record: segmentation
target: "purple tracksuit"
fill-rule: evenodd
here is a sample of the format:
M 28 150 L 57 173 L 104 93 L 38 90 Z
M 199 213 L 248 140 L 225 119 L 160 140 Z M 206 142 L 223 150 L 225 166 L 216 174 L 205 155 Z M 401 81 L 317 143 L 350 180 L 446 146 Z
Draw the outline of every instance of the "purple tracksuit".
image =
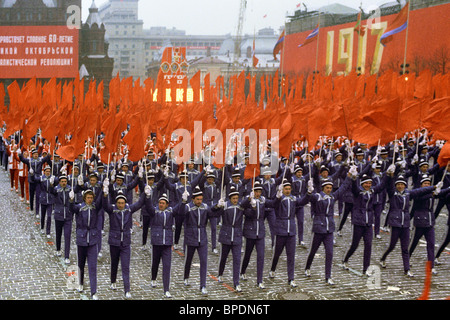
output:
M 187 250 L 185 258 L 185 267 L 184 278 L 185 280 L 189 278 L 192 260 L 196 249 L 198 253 L 200 262 L 200 288 L 206 287 L 207 266 L 208 242 L 206 227 L 209 219 L 217 215 L 213 214 L 209 206 L 203 203 L 199 206 L 197 206 L 191 201 L 191 203 L 179 205 L 178 214 L 184 216 L 184 243 L 187 247 Z
M 163 272 L 163 284 L 164 292 L 169 291 L 170 283 L 171 263 L 172 247 L 174 240 L 174 234 L 172 228 L 175 218 L 175 216 L 178 210 L 174 210 L 170 207 L 168 207 L 163 211 L 159 210 L 159 207 L 151 205 L 147 209 L 151 223 L 150 227 L 151 231 L 152 257 L 152 280 L 156 280 L 159 264 L 162 258 Z
M 363 273 L 367 270 L 370 264 L 373 234 L 372 226 L 374 222 L 374 205 L 376 196 L 384 190 L 387 177 L 386 175 L 380 183 L 368 190 L 364 190 L 362 186 L 358 186 L 356 179 L 352 184 L 352 192 L 354 196 L 354 204 L 352 212 L 353 236 L 351 245 L 344 258 L 344 262 L 347 262 L 356 250 L 362 237 L 364 241 Z
M 68 185 L 63 189 L 59 184 L 58 186 L 49 188 L 49 192 L 54 195 L 55 199 L 53 209 L 53 213 L 55 221 L 56 245 L 56 250 L 59 251 L 61 250 L 61 240 L 63 231 L 64 229 L 64 240 L 65 244 L 64 253 L 66 259 L 69 259 L 70 253 L 70 245 L 71 241 L 72 225 L 73 215 L 69 208 L 70 203 L 69 194 L 72 188 Z
M 411 211 L 411 218 L 414 218 L 414 222 L 415 232 L 409 250 L 410 258 L 414 251 L 421 237 L 424 236 L 427 242 L 427 260 L 432 262 L 432 267 L 434 267 L 435 253 L 434 255 L 435 239 L 435 217 L 433 212 L 435 197 L 431 193 L 414 199 L 413 208 Z M 450 187 L 441 191 L 436 197 L 440 199 L 444 199 L 450 191 Z
M 111 284 L 116 282 L 119 259 L 121 262 L 122 274 L 124 285 L 124 291 L 129 293 L 130 289 L 129 270 L 131 254 L 131 238 L 132 214 L 141 208 L 144 204 L 148 207 L 150 205 L 149 200 L 145 195 L 145 192 L 140 194 L 139 201 L 130 205 L 126 204 L 125 208 L 122 210 L 117 209 L 116 205 L 110 203 L 111 199 L 103 199 L 103 209 L 109 216 L 110 224 L 109 237 L 108 242 L 110 246 L 111 262 Z
M 232 252 L 233 262 L 233 283 L 235 287 L 239 284 L 239 272 L 240 266 L 243 231 L 242 226 L 243 225 L 244 209 L 239 203 L 237 205 L 233 205 L 228 200 L 223 208 L 214 207 L 212 210 L 221 216 L 223 223 L 219 235 L 219 241 L 222 245 L 221 256 L 219 264 L 219 270 L 218 275 L 222 276 L 224 271 L 227 258 L 230 251 Z
M 266 201 L 266 206 L 274 208 L 275 214 L 275 222 L 273 228 L 274 228 L 275 240 L 274 250 L 271 271 L 275 271 L 280 256 L 284 248 L 286 248 L 288 281 L 294 280 L 295 258 L 296 233 L 297 229 L 296 222 L 296 212 L 300 206 L 304 206 L 307 202 L 307 198 L 306 196 L 302 198 L 291 195 L 287 196 L 283 194 L 280 198 Z
M 305 196 L 311 203 L 311 213 L 313 220 L 313 226 L 312 230 L 313 234 L 313 238 L 305 269 L 308 270 L 311 266 L 315 255 L 321 243 L 323 243 L 325 248 L 325 278 L 327 279 L 331 278 L 331 271 L 333 255 L 333 234 L 335 230 L 334 215 L 334 207 L 335 203 L 349 188 L 351 184 L 351 178 L 347 177 L 342 185 L 334 192 L 327 196 L 324 192 L 308 194 Z
M 102 197 L 98 196 L 94 204 L 89 206 L 85 203 L 78 204 L 70 203 L 70 210 L 75 214 L 76 226 L 76 238 L 78 257 L 78 265 L 80 273 L 79 278 L 79 284 L 82 285 L 84 280 L 84 271 L 86 260 L 88 260 L 88 268 L 90 283 L 91 295 L 94 295 L 97 291 L 97 259 L 98 251 L 97 246 L 102 234 L 98 228 L 99 211 L 102 209 Z
M 43 174 L 40 178 L 41 183 L 40 184 L 40 197 L 39 201 L 41 208 L 41 230 L 43 230 L 46 223 L 46 234 L 49 235 L 51 230 L 51 224 L 52 210 L 54 202 L 54 195 L 49 192 L 51 186 L 49 178 Z M 47 215 L 47 219 L 45 219 L 46 217 Z
M 409 204 L 411 199 L 417 198 L 433 191 L 434 187 L 427 187 L 410 190 L 405 190 L 401 193 L 396 190 L 394 184 L 394 179 L 390 178 L 387 183 L 387 190 L 390 201 L 390 208 L 388 214 L 388 223 L 392 228 L 390 244 L 388 248 L 382 256 L 381 261 L 385 261 L 388 254 L 394 249 L 397 242 L 400 238 L 402 256 L 404 269 L 405 272 L 410 269 L 408 248 L 410 239 L 410 221 Z
M 245 274 L 253 248 L 256 247 L 257 259 L 257 282 L 258 284 L 263 282 L 263 278 L 265 241 L 265 221 L 268 211 L 265 210 L 265 197 L 261 196 L 259 199 L 255 199 L 256 203 L 255 209 L 250 204 L 250 198 L 246 197 L 240 205 L 246 209 L 243 230 L 243 235 L 246 239 L 246 243 L 245 252 L 242 264 L 241 274 Z

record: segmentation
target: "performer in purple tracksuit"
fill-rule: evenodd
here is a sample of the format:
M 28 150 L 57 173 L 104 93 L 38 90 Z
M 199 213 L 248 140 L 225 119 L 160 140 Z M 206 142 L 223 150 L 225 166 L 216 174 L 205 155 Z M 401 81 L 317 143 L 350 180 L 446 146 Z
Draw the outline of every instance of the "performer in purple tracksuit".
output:
M 169 205 L 169 201 L 167 195 L 163 194 L 159 198 L 157 206 L 150 205 L 147 208 L 151 223 L 151 234 L 152 254 L 151 281 L 152 287 L 156 287 L 156 279 L 160 262 L 162 259 L 163 272 L 163 284 L 164 296 L 167 298 L 172 298 L 169 290 L 170 286 L 171 264 L 172 246 L 174 242 L 174 234 L 172 228 L 175 219 L 175 215 L 179 210 L 173 210 Z M 184 204 L 180 203 L 178 206 Z
M 246 275 L 246 270 L 248 266 L 253 249 L 256 248 L 257 260 L 257 284 L 258 288 L 263 289 L 265 288 L 263 281 L 263 276 L 265 249 L 265 220 L 267 217 L 268 211 L 265 210 L 265 204 L 266 198 L 262 194 L 262 187 L 260 181 L 255 181 L 253 189 L 253 193 L 242 201 L 241 206 L 246 210 L 243 228 L 243 235 L 246 239 L 245 252 L 241 269 L 241 277 L 243 280 L 247 280 Z
M 239 277 L 243 232 L 242 228 L 244 215 L 244 209 L 239 202 L 239 191 L 232 186 L 230 189 L 228 196 L 229 200 L 227 201 L 220 199 L 217 205 L 211 210 L 222 217 L 222 226 L 219 235 L 219 241 L 222 245 L 221 250 L 221 255 L 219 264 L 218 281 L 222 282 L 222 276 L 224 271 L 227 258 L 230 251 L 232 252 L 233 262 L 233 282 L 236 292 L 241 292 L 242 290 L 239 284 Z
M 298 207 L 303 206 L 307 203 L 307 197 L 300 198 L 292 195 L 291 192 L 291 183 L 285 179 L 278 187 L 278 191 L 274 200 L 266 200 L 266 206 L 274 208 L 275 214 L 275 218 L 274 231 L 275 237 L 274 252 L 272 262 L 271 270 L 269 273 L 269 277 L 274 278 L 276 267 L 280 256 L 284 248 L 286 248 L 288 281 L 291 287 L 296 287 L 297 286 L 294 280 L 295 258 L 296 234 L 297 230 L 296 221 L 296 214 Z
M 312 242 L 305 269 L 305 274 L 307 277 L 311 276 L 310 269 L 315 255 L 321 243 L 323 243 L 325 248 L 325 281 L 330 285 L 334 285 L 334 282 L 331 277 L 331 273 L 333 254 L 333 234 L 335 230 L 334 213 L 334 207 L 335 203 L 350 187 L 352 178 L 356 179 L 357 171 L 356 166 L 352 166 L 349 171 L 348 176 L 344 181 L 344 182 L 336 191 L 332 192 L 333 188 L 333 182 L 331 179 L 322 181 L 322 191 L 318 193 L 314 193 L 314 184 L 312 180 L 308 180 L 308 191 L 306 195 L 307 200 L 311 202 L 311 213 L 313 220 L 313 229 L 312 227 L 313 237 Z
M 19 157 L 20 161 L 27 165 L 29 169 L 28 179 L 30 191 L 30 209 L 32 212 L 35 204 L 35 210 L 36 216 L 38 216 L 40 207 L 39 203 L 40 193 L 40 177 L 42 174 L 42 169 L 45 163 L 50 164 L 50 155 L 43 157 L 39 157 L 38 149 L 34 149 L 31 151 L 32 157 L 28 159 L 23 157 L 22 153 L 19 153 Z M 35 197 L 35 202 L 33 201 Z
M 69 208 L 75 216 L 76 224 L 76 236 L 77 252 L 79 272 L 79 292 L 83 291 L 84 271 L 86 260 L 87 258 L 90 284 L 91 296 L 93 300 L 97 300 L 97 268 L 98 242 L 101 237 L 101 232 L 98 228 L 99 211 L 101 210 L 103 197 L 100 195 L 95 198 L 94 192 L 89 189 L 83 191 L 83 202 L 75 205 L 74 200 L 75 194 L 72 190 L 69 192 L 70 204 Z
M 53 194 L 54 198 L 53 214 L 55 222 L 56 244 L 56 255 L 61 256 L 60 249 L 61 251 L 61 240 L 63 231 L 64 229 L 65 259 L 65 263 L 70 265 L 70 249 L 73 215 L 69 208 L 70 201 L 69 197 L 69 193 L 72 189 L 68 184 L 68 180 L 67 176 L 61 176 L 56 178 L 52 177 L 50 182 L 49 193 Z M 54 188 L 53 184 L 59 184 Z
M 122 274 L 124 285 L 125 298 L 131 298 L 130 287 L 130 272 L 131 240 L 132 214 L 141 208 L 145 204 L 147 208 L 151 205 L 150 200 L 150 188 L 146 187 L 144 193 L 141 193 L 138 202 L 129 205 L 127 202 L 127 196 L 120 190 L 114 199 L 109 196 L 109 186 L 105 178 L 103 189 L 104 196 L 103 203 L 103 209 L 109 216 L 110 225 L 108 242 L 110 246 L 111 264 L 111 289 L 116 290 L 116 282 L 119 260 L 121 261 Z M 114 204 L 110 203 L 114 200 Z
M 41 214 L 41 232 L 44 233 L 44 225 L 47 238 L 50 238 L 51 224 L 52 212 L 54 201 L 54 195 L 48 191 L 51 185 L 50 180 L 51 176 L 52 178 L 51 172 L 51 168 L 47 165 L 44 169 L 44 174 L 39 178 L 41 183 L 40 188 L 40 197 L 39 201 L 41 208 L 40 212 Z
M 208 221 L 210 218 L 217 215 L 212 212 L 210 207 L 203 202 L 203 194 L 200 188 L 197 185 L 192 192 L 192 200 L 187 204 L 189 193 L 187 192 L 183 193 L 182 201 L 183 205 L 178 206 L 177 214 L 184 216 L 184 243 L 187 248 L 185 258 L 184 282 L 187 287 L 189 284 L 189 280 L 190 270 L 194 253 L 197 251 L 199 256 L 200 268 L 200 289 L 203 295 L 207 295 L 206 283 L 207 269 L 208 241 L 206 229 Z
M 427 255 L 428 261 L 431 261 L 432 265 L 432 272 L 436 275 L 436 270 L 434 269 L 435 257 L 434 251 L 435 243 L 435 217 L 433 211 L 435 199 L 443 199 L 449 194 L 450 188 L 447 188 L 441 191 L 438 187 L 432 194 L 428 194 L 414 199 L 413 206 L 413 210 L 410 211 L 411 219 L 414 218 L 414 224 L 415 230 L 413 238 L 410 245 L 409 252 L 410 257 L 411 257 L 421 237 L 424 236 L 427 243 Z M 420 187 L 427 187 L 431 186 L 432 177 L 424 174 L 421 178 Z
M 395 247 L 398 240 L 400 239 L 402 260 L 405 274 L 409 277 L 414 277 L 410 269 L 408 248 L 410 239 L 410 221 L 409 204 L 411 199 L 415 199 L 430 193 L 430 194 L 435 190 L 436 186 L 418 188 L 411 190 L 407 190 L 407 180 L 402 176 L 394 177 L 394 165 L 391 165 L 386 172 L 389 177 L 387 184 L 387 192 L 389 197 L 390 205 L 388 216 L 388 225 L 392 228 L 390 244 L 388 248 L 382 256 L 379 262 L 384 269 L 387 266 L 385 261 L 388 255 Z
M 363 274 L 365 275 L 370 264 L 371 254 L 372 248 L 373 230 L 372 226 L 374 222 L 374 209 L 375 197 L 384 190 L 387 177 L 385 175 L 381 182 L 375 186 L 371 186 L 373 181 L 371 177 L 365 174 L 364 174 L 358 179 L 353 181 L 352 186 L 352 192 L 354 196 L 354 204 L 352 213 L 353 236 L 351 245 L 344 258 L 343 263 L 344 269 L 348 270 L 348 261 L 358 247 L 361 238 L 363 238 L 364 242 Z M 359 180 L 359 185 L 358 187 L 357 180 Z

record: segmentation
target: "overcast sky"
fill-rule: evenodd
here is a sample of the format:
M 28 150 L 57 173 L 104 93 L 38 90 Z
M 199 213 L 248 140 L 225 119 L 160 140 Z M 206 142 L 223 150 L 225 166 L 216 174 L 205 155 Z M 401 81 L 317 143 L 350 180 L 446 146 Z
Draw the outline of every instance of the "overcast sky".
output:
M 143 20 L 146 29 L 152 26 L 164 26 L 168 28 L 174 27 L 178 29 L 185 30 L 187 35 L 213 35 L 236 34 L 240 4 L 240 0 L 139 0 L 139 19 Z M 250 34 L 264 27 L 271 27 L 278 31 L 285 23 L 287 13 L 293 14 L 299 4 L 304 2 L 310 11 L 326 5 L 338 3 L 357 9 L 361 5 L 366 12 L 369 7 L 378 5 L 396 0 L 310 0 L 306 1 L 296 0 L 248 0 L 244 26 L 244 33 Z M 93 0 L 82 0 L 83 11 L 81 20 L 85 21 L 88 15 L 88 10 Z M 109 0 L 95 0 L 98 8 Z

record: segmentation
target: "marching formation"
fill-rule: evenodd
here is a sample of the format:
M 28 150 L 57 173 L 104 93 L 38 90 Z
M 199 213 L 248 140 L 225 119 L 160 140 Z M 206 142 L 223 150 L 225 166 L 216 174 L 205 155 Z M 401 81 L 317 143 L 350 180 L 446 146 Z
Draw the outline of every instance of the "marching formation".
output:
M 444 142 L 430 139 L 424 129 L 416 138 L 408 135 L 384 145 L 369 147 L 342 137 L 334 138 L 322 137 L 312 152 L 302 140 L 294 144 L 289 159 L 280 156 L 268 146 L 258 151 L 258 167 L 254 167 L 252 178 L 245 173 L 251 158 L 248 145 L 234 145 L 227 151 L 226 164 L 220 169 L 213 164 L 214 153 L 207 145 L 187 163 L 178 163 L 172 148 L 158 151 L 153 134 L 146 142 L 146 156 L 139 161 L 129 161 L 125 144 L 109 159 L 102 159 L 102 135 L 86 142 L 85 151 L 72 162 L 62 159 L 55 148 L 38 134 L 31 139 L 30 147 L 25 147 L 19 135 L 1 136 L 0 153 L 1 164 L 11 177 L 11 190 L 17 192 L 22 201 L 29 203 L 30 209 L 40 221 L 41 232 L 50 237 L 51 223 L 55 226 L 56 254 L 70 264 L 71 231 L 75 228 L 79 276 L 79 291 L 83 291 L 85 267 L 87 261 L 92 300 L 97 298 L 97 258 L 102 255 L 104 229 L 109 232 L 107 239 L 111 258 L 110 277 L 112 290 L 117 290 L 116 284 L 119 262 L 121 266 L 125 298 L 131 298 L 130 277 L 130 262 L 133 216 L 138 215 L 143 228 L 142 245 L 145 250 L 148 239 L 152 252 L 151 282 L 153 287 L 161 262 L 164 297 L 170 298 L 171 257 L 173 249 L 182 249 L 185 254 L 184 285 L 189 286 L 190 270 L 196 250 L 200 264 L 200 291 L 207 296 L 206 279 L 209 254 L 220 254 L 217 279 L 220 283 L 231 253 L 233 284 L 236 292 L 241 292 L 240 280 L 247 280 L 246 272 L 250 259 L 256 259 L 257 287 L 264 290 L 265 247 L 270 246 L 274 249 L 268 277 L 275 277 L 279 259 L 284 250 L 287 258 L 287 281 L 290 286 L 296 287 L 294 272 L 297 265 L 295 246 L 307 247 L 303 238 L 305 213 L 310 211 L 312 222 L 312 237 L 307 260 L 304 266 L 305 276 L 310 277 L 316 252 L 323 243 L 325 250 L 325 280 L 328 285 L 334 285 L 332 274 L 333 246 L 348 219 L 352 225 L 352 239 L 341 265 L 348 270 L 353 256 L 362 239 L 364 247 L 362 273 L 367 276 L 372 254 L 372 241 L 380 238 L 380 229 L 390 233 L 390 241 L 379 262 L 384 269 L 389 262 L 389 256 L 399 241 L 405 276 L 413 277 L 409 261 L 420 239 L 425 236 L 428 260 L 432 265 L 432 272 L 436 273 L 440 255 L 450 241 L 448 230 L 445 240 L 435 253 L 435 220 L 445 205 L 449 210 L 450 178 L 448 169 L 437 162 Z M 383 210 L 387 217 L 382 221 Z M 334 219 L 338 214 L 339 225 Z

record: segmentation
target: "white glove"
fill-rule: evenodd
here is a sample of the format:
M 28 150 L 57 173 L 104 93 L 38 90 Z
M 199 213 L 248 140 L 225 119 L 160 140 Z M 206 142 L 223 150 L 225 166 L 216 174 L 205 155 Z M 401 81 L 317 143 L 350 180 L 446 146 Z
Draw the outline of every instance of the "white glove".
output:
M 292 174 L 293 172 L 294 174 L 294 170 L 295 166 L 293 162 L 289 165 L 289 168 Z
M 377 164 L 375 161 L 372 165 L 372 169 L 376 169 Z
M 152 192 L 152 190 L 150 186 L 148 185 L 147 184 L 144 188 L 144 191 L 147 196 L 150 196 Z
M 357 166 L 354 165 L 350 167 L 349 172 L 350 173 L 352 177 L 356 177 L 358 175 Z
M 187 202 L 187 201 L 189 194 L 187 191 L 184 191 L 183 195 L 182 193 L 182 200 L 183 202 Z
M 250 195 L 250 199 L 254 199 L 254 191 L 251 191 Z
M 106 179 L 103 181 L 103 186 L 105 187 L 109 187 L 110 182 L 108 181 L 110 180 Z
M 381 146 L 378 146 L 376 152 L 376 156 L 379 156 L 381 153 Z
M 139 178 L 141 178 L 142 180 L 143 176 L 143 171 L 144 173 L 143 167 L 140 167 L 138 173 Z
M 92 154 L 96 155 L 97 153 L 97 148 L 93 148 L 92 150 Z
M 309 181 L 308 179 L 307 190 L 308 193 L 312 193 L 314 190 L 313 180 L 310 179 Z
M 54 183 L 55 177 L 53 176 L 51 176 L 49 180 L 50 184 L 53 185 Z
M 254 209 L 256 206 L 256 200 L 252 198 L 250 202 L 251 205 Z
M 163 172 L 164 176 L 167 177 L 168 177 L 169 173 L 169 169 L 166 167 Z
M 394 147 L 394 151 L 397 155 L 399 151 L 399 147 L 398 144 L 395 144 Z
M 418 154 L 415 154 L 413 157 L 413 162 L 414 164 L 418 163 L 419 158 Z
M 78 185 L 81 186 L 82 186 L 84 182 L 83 177 L 81 174 L 78 176 Z
M 63 164 L 65 165 L 63 166 L 62 167 L 60 170 L 61 173 L 66 172 L 67 168 L 67 164 Z
M 281 198 L 282 194 L 282 188 L 281 184 L 278 188 L 278 190 L 276 196 L 277 198 Z
M 388 173 L 394 173 L 395 171 L 395 166 L 396 165 L 392 164 L 388 167 L 387 172 Z
M 30 167 L 29 174 L 32 175 L 34 174 L 34 170 L 31 168 Z
M 443 182 L 441 181 L 436 184 L 436 188 L 435 190 L 436 194 L 440 193 L 441 190 L 443 186 Z
M 372 162 L 376 163 L 378 160 L 378 155 L 375 155 L 373 159 L 372 158 Z
M 111 172 L 111 176 L 115 176 L 116 175 L 116 171 L 114 168 Z
M 69 197 L 71 201 L 72 200 L 74 199 L 74 193 L 72 189 L 69 193 Z
M 405 168 L 407 163 L 405 162 L 407 161 L 403 160 L 400 162 L 401 168 L 405 169 L 403 168 Z
M 90 165 L 90 163 L 91 163 L 89 159 L 86 161 L 87 166 L 88 165 Z
M 220 199 L 218 202 L 218 207 L 223 208 L 225 206 L 225 202 L 224 199 Z
M 103 187 L 103 192 L 106 196 L 107 195 L 109 194 L 109 190 L 107 186 L 105 184 Z
M 206 168 L 206 172 L 211 172 L 212 170 L 211 166 L 209 165 L 207 165 Z

